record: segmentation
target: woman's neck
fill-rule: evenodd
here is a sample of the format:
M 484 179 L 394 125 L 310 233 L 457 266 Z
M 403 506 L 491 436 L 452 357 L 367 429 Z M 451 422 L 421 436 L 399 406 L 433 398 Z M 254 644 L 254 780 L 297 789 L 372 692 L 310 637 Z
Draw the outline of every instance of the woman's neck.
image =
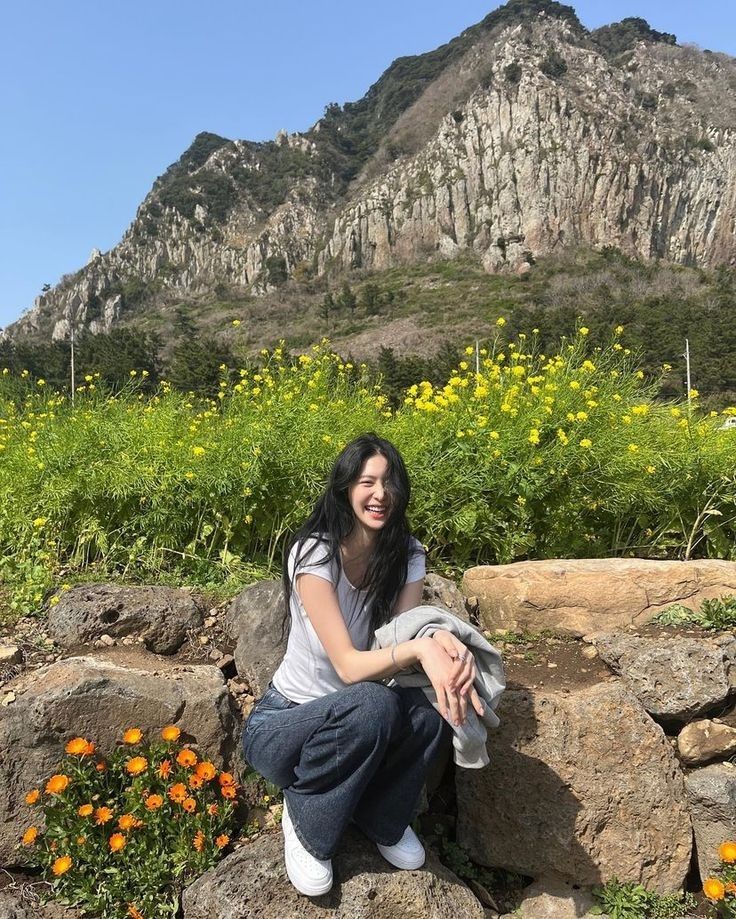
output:
M 366 530 L 359 526 L 355 526 L 348 536 L 342 541 L 341 546 L 342 553 L 346 560 L 356 560 L 366 558 L 371 555 L 376 543 L 376 534 Z

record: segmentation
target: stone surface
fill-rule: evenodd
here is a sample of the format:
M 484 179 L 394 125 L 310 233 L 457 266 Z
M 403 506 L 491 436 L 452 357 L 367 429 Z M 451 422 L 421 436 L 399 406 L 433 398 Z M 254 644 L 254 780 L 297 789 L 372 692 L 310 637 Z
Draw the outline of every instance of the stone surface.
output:
M 87 584 L 74 587 L 61 594 L 58 604 L 49 608 L 48 629 L 54 640 L 64 647 L 71 648 L 98 641 L 108 646 L 114 638 L 133 634 L 140 635 L 148 650 L 164 654 L 174 653 L 184 642 L 189 629 L 202 626 L 203 614 L 189 592 L 166 587 L 138 586 L 124 586 L 108 584 Z
M 596 904 L 589 890 L 573 886 L 560 878 L 548 877 L 536 881 L 523 891 L 521 902 L 513 914 L 507 914 L 508 918 L 519 919 L 578 919 L 594 915 L 588 911 Z
M 317 898 L 305 898 L 296 892 L 286 877 L 283 859 L 283 840 L 280 833 L 264 836 L 238 849 L 187 889 L 183 896 L 184 919 L 317 919 L 323 917 L 341 919 L 484 919 L 483 908 L 467 887 L 463 884 L 430 853 L 425 867 L 418 871 L 401 871 L 393 869 L 384 861 L 373 846 L 355 832 L 348 832 L 334 861 L 335 884 L 330 894 Z
M 504 565 L 474 567 L 465 572 L 462 585 L 463 593 L 478 597 L 481 618 L 486 628 L 536 631 L 548 629 L 579 636 L 645 623 L 671 604 L 678 603 L 693 609 L 697 609 L 703 599 L 736 593 L 736 563 L 717 560 L 702 560 L 685 562 L 611 558 L 599 559 L 527 561 Z
M 236 741 L 237 726 L 221 672 L 213 666 L 175 666 L 139 652 L 134 665 L 119 657 L 119 663 L 87 657 L 68 658 L 23 676 L 12 684 L 17 697 L 13 705 L 4 710 L 0 722 L 0 864 L 13 864 L 18 857 L 14 849 L 30 813 L 23 796 L 31 788 L 40 787 L 57 768 L 65 743 L 77 734 L 95 742 L 102 753 L 113 748 L 127 728 L 135 725 L 154 737 L 165 724 L 176 723 L 186 737 L 218 765 L 230 766 Z
M 680 758 L 687 766 L 702 765 L 716 759 L 724 759 L 736 752 L 736 728 L 707 719 L 703 719 L 686 725 L 677 737 L 677 747 Z
M 44 904 L 39 902 L 37 893 L 28 885 L 15 885 L 0 889 L 0 919 L 82 919 L 82 914 L 79 910 L 68 908 L 53 902 Z
M 736 766 L 731 763 L 718 763 L 694 770 L 686 776 L 685 780 L 695 838 L 695 843 L 701 879 L 705 878 L 719 869 L 718 847 L 723 841 L 736 839 Z
M 430 573 L 425 576 L 422 604 L 443 607 L 464 621 L 469 622 L 469 616 L 466 603 L 466 599 L 454 582 L 435 573 Z
M 283 657 L 286 641 L 280 641 L 284 611 L 283 589 L 279 580 L 267 580 L 247 587 L 233 600 L 225 620 L 224 627 L 230 638 L 237 643 L 233 653 L 238 673 L 241 678 L 247 679 L 253 693 L 257 697 L 263 694 L 273 673 Z
M 14 645 L 0 643 L 0 667 L 9 666 L 21 662 L 23 658 L 23 654 L 20 648 Z
M 458 841 L 479 864 L 506 868 L 532 877 L 553 874 L 586 887 L 617 876 L 622 881 L 640 882 L 655 891 L 670 892 L 680 888 L 688 870 L 692 836 L 682 773 L 663 731 L 647 716 L 634 696 L 616 679 L 604 683 L 566 692 L 506 691 L 498 710 L 502 726 L 488 738 L 490 765 L 482 770 L 457 770 L 456 779 L 458 798 Z
M 600 657 L 625 683 L 652 716 L 664 722 L 685 721 L 720 706 L 736 686 L 736 640 L 731 636 L 721 636 L 717 638 L 666 634 L 659 636 L 641 636 L 622 633 L 605 633 L 597 635 L 594 643 Z

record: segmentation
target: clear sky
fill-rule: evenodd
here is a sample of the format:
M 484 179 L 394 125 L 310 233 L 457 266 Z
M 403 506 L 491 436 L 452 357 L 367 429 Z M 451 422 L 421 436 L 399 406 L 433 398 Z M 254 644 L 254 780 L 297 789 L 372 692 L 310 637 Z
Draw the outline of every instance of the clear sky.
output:
M 312 126 L 328 103 L 357 100 L 396 57 L 432 50 L 501 5 L 493 0 L 377 0 L 364 4 L 333 0 L 208 0 L 126 0 L 125 4 L 85 0 L 7 0 L 0 15 L 0 121 L 5 139 L 0 145 L 0 328 L 17 318 L 46 284 L 84 265 L 93 247 L 106 251 L 118 242 L 155 178 L 177 159 L 200 130 L 248 140 L 272 139 L 280 128 L 298 132 Z M 726 0 L 580 0 L 572 3 L 585 27 L 593 28 L 629 16 L 641 16 L 659 31 L 674 32 L 679 40 L 736 56 L 736 3 Z

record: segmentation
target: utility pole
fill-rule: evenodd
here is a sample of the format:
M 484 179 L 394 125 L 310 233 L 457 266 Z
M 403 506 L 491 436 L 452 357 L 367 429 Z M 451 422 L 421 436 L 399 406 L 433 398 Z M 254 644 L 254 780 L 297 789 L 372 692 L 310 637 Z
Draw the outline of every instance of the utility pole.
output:
M 71 399 L 72 405 L 74 405 L 75 397 L 75 354 L 74 350 L 75 340 L 75 327 L 76 317 L 75 312 L 72 308 L 70 311 L 70 357 L 71 393 Z
M 688 412 L 690 415 L 692 406 L 691 405 L 691 374 L 689 348 L 689 340 L 685 339 L 686 346 L 684 355 L 686 362 L 687 392 Z
M 479 341 L 477 338 L 475 341 L 475 353 L 476 373 L 476 377 L 480 372 L 479 349 Z

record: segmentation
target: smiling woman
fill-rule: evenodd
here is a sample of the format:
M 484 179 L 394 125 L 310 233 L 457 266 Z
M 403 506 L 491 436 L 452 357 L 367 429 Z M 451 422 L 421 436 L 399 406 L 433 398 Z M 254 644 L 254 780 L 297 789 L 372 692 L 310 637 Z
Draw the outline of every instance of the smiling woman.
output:
M 456 725 L 464 721 L 468 698 L 482 712 L 472 685 L 476 668 L 464 645 L 445 632 L 374 649 L 374 631 L 393 617 L 420 604 L 425 570 L 424 548 L 410 535 L 405 515 L 411 490 L 403 459 L 392 443 L 367 433 L 348 444 L 336 460 L 324 492 L 308 520 L 294 536 L 285 553 L 284 584 L 290 632 L 286 653 L 266 693 L 254 708 L 244 732 L 244 755 L 256 770 L 284 790 L 283 824 L 287 874 L 296 888 L 307 896 L 325 894 L 332 885 L 331 859 L 350 820 L 357 824 L 392 865 L 410 870 L 422 866 L 424 849 L 409 826 L 429 767 L 449 737 L 447 715 Z M 379 682 L 416 663 L 422 666 L 438 696 L 438 711 L 431 706 L 422 690 Z

